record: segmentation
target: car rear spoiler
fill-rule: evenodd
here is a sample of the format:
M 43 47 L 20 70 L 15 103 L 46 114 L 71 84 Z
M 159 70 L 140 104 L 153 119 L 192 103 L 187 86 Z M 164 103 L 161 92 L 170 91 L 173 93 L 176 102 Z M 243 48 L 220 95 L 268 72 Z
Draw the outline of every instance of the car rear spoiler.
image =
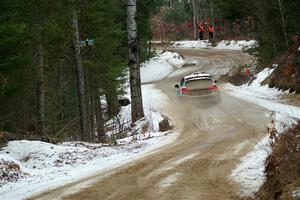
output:
M 213 77 L 211 76 L 201 76 L 197 77 L 193 77 L 184 79 L 187 81 L 190 80 L 195 80 L 208 79 L 208 78 L 213 80 Z

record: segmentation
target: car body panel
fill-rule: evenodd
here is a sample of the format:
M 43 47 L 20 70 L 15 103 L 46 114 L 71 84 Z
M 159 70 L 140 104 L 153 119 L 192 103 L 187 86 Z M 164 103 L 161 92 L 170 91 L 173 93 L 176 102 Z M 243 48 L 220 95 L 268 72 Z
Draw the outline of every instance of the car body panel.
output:
M 175 86 L 177 89 L 177 93 L 180 98 L 195 98 L 209 96 L 215 95 L 219 94 L 218 88 L 215 81 L 210 74 L 204 73 L 199 73 L 197 72 L 184 77 L 181 81 L 180 85 Z

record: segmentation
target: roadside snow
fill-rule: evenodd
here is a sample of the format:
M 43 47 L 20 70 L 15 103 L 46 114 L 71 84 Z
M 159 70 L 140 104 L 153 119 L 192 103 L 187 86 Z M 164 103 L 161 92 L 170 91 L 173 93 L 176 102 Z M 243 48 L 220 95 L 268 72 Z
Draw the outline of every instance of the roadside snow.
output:
M 151 135 L 152 138 L 137 141 L 132 143 L 128 141 L 126 145 L 111 147 L 105 147 L 100 144 L 70 143 L 65 143 L 58 145 L 37 141 L 17 141 L 9 142 L 7 147 L 0 151 L 0 157 L 8 161 L 13 160 L 28 174 L 14 182 L 10 182 L 0 186 L 0 196 L 2 200 L 19 199 L 23 199 L 40 192 L 45 191 L 88 177 L 110 170 L 139 158 L 171 142 L 176 138 L 176 134 L 158 133 Z
M 166 51 L 167 52 L 157 51 L 157 55 L 153 58 L 152 58 L 148 61 L 144 62 L 141 67 L 141 82 L 143 83 L 154 82 L 160 80 L 164 78 L 174 71 L 175 68 L 178 68 L 185 64 L 184 60 L 183 59 L 178 53 Z
M 255 40 L 246 41 L 246 40 L 237 41 L 233 40 L 223 40 L 219 42 L 218 42 L 216 47 L 213 48 L 220 49 L 235 50 L 239 51 L 243 50 L 247 50 L 258 46 L 258 42 Z
M 293 195 L 294 198 L 300 198 L 300 188 L 297 190 L 293 191 L 292 195 Z
M 211 43 L 207 40 L 193 40 L 189 41 L 177 41 L 173 43 L 172 47 L 177 48 L 199 48 L 204 49 L 211 48 Z
M 149 129 L 148 127 L 149 133 L 154 133 L 159 131 L 158 123 L 159 125 L 159 123 L 163 118 L 162 114 L 164 105 L 169 101 L 169 97 L 163 93 L 159 90 L 155 88 L 155 84 L 148 84 L 146 85 L 142 85 L 142 88 L 143 102 L 145 118 L 148 123 L 149 127 Z M 130 117 L 131 115 L 131 105 L 127 105 L 129 106 L 121 107 L 121 110 L 118 115 L 118 119 L 122 124 L 123 128 L 128 127 L 130 127 L 131 121 Z M 107 135 L 112 135 L 118 133 L 118 130 L 113 130 L 109 132 L 108 131 Z M 127 95 L 126 97 L 130 98 L 130 91 L 128 87 L 127 89 Z M 129 135 L 131 135 L 131 132 L 128 132 Z
M 265 161 L 270 152 L 269 139 L 270 138 L 266 137 L 254 146 L 253 150 L 244 157 L 241 159 L 241 163 L 232 171 L 231 177 L 234 181 L 238 182 L 241 186 L 241 192 L 242 192 L 241 196 L 246 196 L 251 197 L 253 194 L 253 192 L 257 191 L 261 185 L 262 185 L 265 180 L 265 175 L 264 171 Z
M 194 68 L 192 67 L 183 67 L 185 68 L 180 68 L 175 71 L 174 71 L 168 75 L 168 78 L 179 76 L 183 77 L 182 76 L 182 75 L 187 73 L 188 72 L 192 72 Z
M 261 82 L 271 74 L 274 69 L 265 69 L 256 75 L 256 79 L 250 84 L 246 84 L 238 87 L 227 83 L 224 87 L 228 94 L 256 104 L 266 108 L 272 112 L 271 116 L 275 122 L 272 125 L 280 134 L 286 129 L 293 126 L 300 117 L 300 109 L 299 107 L 283 104 L 278 101 L 281 95 L 285 94 L 285 91 L 280 91 L 274 88 L 270 88 L 266 85 L 261 87 Z M 268 135 L 257 144 L 255 146 L 251 152 L 241 159 L 240 164 L 232 171 L 231 176 L 233 180 L 241 185 L 240 191 L 242 196 L 252 197 L 254 193 L 258 190 L 265 180 L 265 163 L 266 159 L 271 152 L 270 142 L 271 141 Z
M 256 79 L 250 85 L 246 84 L 241 86 L 235 86 L 229 83 L 225 85 L 225 90 L 231 95 L 242 99 L 259 105 L 277 113 L 279 113 L 291 117 L 300 119 L 300 108 L 295 106 L 288 105 L 277 102 L 282 95 L 289 92 L 287 91 L 280 91 L 275 88 L 269 88 L 268 85 L 261 86 L 261 82 L 271 74 L 274 69 L 265 68 L 263 71 L 256 75 Z
M 154 152 L 160 148 L 172 142 L 177 138 L 178 134 L 170 132 L 160 133 L 158 124 L 164 117 L 161 113 L 164 106 L 169 100 L 167 96 L 157 89 L 154 84 L 142 85 L 143 101 L 145 112 L 145 119 L 138 121 L 134 131 L 138 134 L 133 134 L 129 131 L 126 138 L 116 140 L 117 146 L 106 146 L 102 144 L 94 144 L 79 142 L 66 142 L 58 145 L 37 141 L 25 141 L 27 140 L 9 142 L 7 147 L 0 150 L 0 200 L 23 199 L 38 194 L 81 179 L 93 176 L 97 174 L 106 172 L 137 159 Z M 168 52 L 158 52 L 158 55 L 149 61 L 144 63 L 141 72 L 144 82 L 159 80 L 171 73 L 173 69 L 182 66 L 184 63 L 183 59 L 176 53 Z M 131 106 L 122 107 L 119 116 L 120 122 L 124 122 L 123 126 L 130 126 L 130 114 Z M 127 97 L 130 98 L 129 88 L 127 88 Z M 147 127 L 146 132 L 142 131 L 143 127 Z M 114 135 L 113 131 L 107 134 Z
M 0 153 L 0 187 L 10 182 L 16 182 L 20 179 L 27 177 L 29 175 L 29 171 L 25 170 L 27 169 L 23 167 L 19 161 L 7 155 L 1 155 Z
M 205 49 L 210 48 L 226 50 L 238 50 L 236 51 L 246 50 L 257 47 L 258 46 L 258 42 L 255 40 L 242 40 L 238 41 L 232 40 L 223 40 L 217 43 L 217 44 L 214 48 L 212 45 L 208 40 L 194 40 L 192 41 L 177 41 L 173 43 L 172 47 L 177 48 L 192 48 Z
M 145 118 L 149 123 L 149 129 L 153 132 L 158 132 L 158 124 L 163 118 L 162 114 L 164 105 L 169 101 L 168 96 L 163 93 L 159 90 L 155 88 L 155 84 L 151 82 L 153 82 L 161 80 L 166 77 L 167 77 L 175 71 L 175 69 L 182 70 L 181 66 L 185 64 L 183 58 L 178 54 L 173 52 L 165 51 L 160 51 L 158 50 L 155 57 L 146 62 L 142 63 L 141 72 L 141 77 L 142 83 L 148 83 L 142 85 L 143 105 L 144 106 Z M 129 127 L 131 123 L 130 117 L 131 113 L 131 105 L 127 105 L 129 106 L 122 107 L 120 112 L 118 115 L 118 120 L 125 126 Z M 126 93 L 125 97 L 130 98 L 130 91 L 128 80 L 126 84 L 125 82 Z M 109 132 L 108 131 L 107 135 L 115 134 L 118 130 L 113 130 Z M 129 75 L 127 72 L 125 79 L 129 80 Z

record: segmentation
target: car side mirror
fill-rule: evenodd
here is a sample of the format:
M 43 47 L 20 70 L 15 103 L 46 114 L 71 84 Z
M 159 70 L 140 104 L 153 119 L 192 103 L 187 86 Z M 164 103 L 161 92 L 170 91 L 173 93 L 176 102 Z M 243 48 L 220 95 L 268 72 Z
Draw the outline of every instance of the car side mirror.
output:
M 178 89 L 179 89 L 179 85 L 177 83 L 174 87 Z

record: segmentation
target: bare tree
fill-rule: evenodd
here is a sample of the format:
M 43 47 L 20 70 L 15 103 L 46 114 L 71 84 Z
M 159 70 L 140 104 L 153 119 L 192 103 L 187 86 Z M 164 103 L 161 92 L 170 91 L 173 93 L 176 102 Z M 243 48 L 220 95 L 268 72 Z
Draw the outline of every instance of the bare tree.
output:
M 45 133 L 45 90 L 44 83 L 45 85 L 44 64 L 44 49 L 43 44 L 42 27 L 44 20 L 43 16 L 39 9 L 34 4 L 35 21 L 37 29 L 36 50 L 36 67 L 37 75 L 36 73 L 37 78 L 36 87 L 37 107 L 37 132 L 42 135 Z
M 40 36 L 39 36 L 36 47 L 37 53 L 36 55 L 37 59 L 37 113 L 37 130 L 39 134 L 44 134 L 45 130 L 45 100 L 44 81 L 44 63 L 43 46 L 42 41 Z
M 139 55 L 138 38 L 137 33 L 136 12 L 137 8 L 136 7 L 136 0 L 127 0 L 127 31 L 128 35 L 129 57 L 129 66 L 130 80 L 131 102 L 131 111 L 132 123 L 133 123 L 140 119 L 144 117 L 143 105 L 142 96 L 141 86 L 140 71 Z
M 197 38 L 197 29 L 196 14 L 196 7 L 195 0 L 191 0 L 193 13 L 193 34 L 195 41 Z
M 287 49 L 288 49 L 289 46 L 288 41 L 286 29 L 286 21 L 284 19 L 283 8 L 282 1 L 280 0 L 278 0 L 278 2 L 280 10 L 282 25 L 284 36 Z
M 213 6 L 212 0 L 208 1 L 210 2 L 210 5 L 211 19 L 213 27 L 215 27 L 214 17 Z M 213 39 L 214 39 L 216 34 L 215 30 L 214 28 Z
M 87 105 L 86 98 L 85 82 L 84 75 L 84 70 L 82 64 L 80 46 L 79 28 L 78 25 L 77 14 L 76 7 L 72 1 L 73 5 L 72 12 L 72 23 L 74 31 L 73 43 L 74 51 L 74 56 L 76 69 L 77 87 L 77 91 L 79 100 L 80 122 L 81 128 L 81 132 L 80 139 L 84 141 L 89 141 L 92 139 L 91 136 L 90 125 L 89 121 Z

